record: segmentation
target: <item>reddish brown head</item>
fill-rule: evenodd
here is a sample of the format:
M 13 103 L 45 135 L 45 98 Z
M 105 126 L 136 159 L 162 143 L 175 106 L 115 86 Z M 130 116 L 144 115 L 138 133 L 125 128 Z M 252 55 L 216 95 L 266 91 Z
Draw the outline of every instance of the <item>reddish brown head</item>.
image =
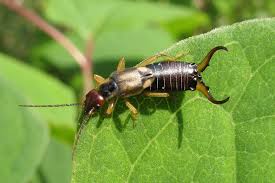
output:
M 86 94 L 86 97 L 84 103 L 84 110 L 86 114 L 90 114 L 95 111 L 97 110 L 104 105 L 105 100 L 102 95 L 101 95 L 94 89 L 90 91 Z

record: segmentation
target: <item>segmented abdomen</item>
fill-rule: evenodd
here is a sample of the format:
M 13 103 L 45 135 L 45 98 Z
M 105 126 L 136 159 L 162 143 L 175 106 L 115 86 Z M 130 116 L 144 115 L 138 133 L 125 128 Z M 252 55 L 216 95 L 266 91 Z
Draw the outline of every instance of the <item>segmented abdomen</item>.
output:
M 193 63 L 182 62 L 178 61 L 164 61 L 162 62 L 156 63 L 148 65 L 146 67 L 151 69 L 155 78 L 154 82 L 145 90 L 156 91 L 165 92 L 178 91 L 189 90 L 193 90 L 196 88 L 197 80 L 200 76 L 197 71 L 197 65 Z

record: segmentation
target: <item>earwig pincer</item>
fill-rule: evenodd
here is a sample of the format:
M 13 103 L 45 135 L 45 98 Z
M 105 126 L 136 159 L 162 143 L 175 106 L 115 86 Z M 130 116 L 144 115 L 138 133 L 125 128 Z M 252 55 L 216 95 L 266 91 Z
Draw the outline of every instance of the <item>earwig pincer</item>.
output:
M 97 88 L 92 90 L 87 93 L 84 103 L 84 113 L 89 116 L 103 106 L 105 102 L 108 102 L 108 107 L 105 114 L 110 115 L 113 111 L 118 98 L 122 98 L 131 112 L 132 119 L 137 119 L 138 110 L 132 105 L 128 99 L 129 97 L 141 94 L 152 97 L 168 97 L 171 92 L 191 90 L 192 91 L 197 90 L 207 97 L 209 101 L 215 104 L 222 104 L 228 101 L 229 97 L 228 97 L 223 100 L 217 100 L 210 95 L 209 88 L 203 82 L 201 74 L 207 67 L 214 53 L 218 50 L 223 50 L 227 51 L 227 48 L 223 46 L 217 46 L 210 51 L 202 61 L 198 64 L 180 61 L 179 58 L 183 55 L 179 55 L 175 57 L 164 54 L 158 54 L 146 59 L 132 68 L 125 68 L 125 61 L 123 57 L 117 66 L 117 70 L 114 72 L 106 79 L 98 75 L 94 75 L 94 78 L 97 84 Z M 167 60 L 154 63 L 159 57 L 166 57 Z

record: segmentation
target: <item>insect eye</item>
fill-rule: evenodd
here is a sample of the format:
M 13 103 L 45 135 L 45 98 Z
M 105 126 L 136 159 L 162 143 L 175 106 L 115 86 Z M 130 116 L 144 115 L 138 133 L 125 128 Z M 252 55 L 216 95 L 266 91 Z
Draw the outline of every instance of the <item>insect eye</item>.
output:
M 106 97 L 110 96 L 111 93 L 110 92 L 108 88 L 106 88 L 102 90 L 102 95 Z
M 108 92 L 113 92 L 116 88 L 114 83 L 111 83 L 109 86 L 108 90 L 110 91 Z

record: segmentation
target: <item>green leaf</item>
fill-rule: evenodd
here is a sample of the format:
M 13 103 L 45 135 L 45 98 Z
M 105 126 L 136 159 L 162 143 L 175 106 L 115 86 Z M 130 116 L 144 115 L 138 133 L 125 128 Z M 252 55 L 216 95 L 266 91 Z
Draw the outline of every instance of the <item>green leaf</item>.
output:
M 75 103 L 75 98 L 73 92 L 67 87 L 57 80 L 46 74 L 38 70 L 34 69 L 11 58 L 4 55 L 0 54 L 0 68 L 5 68 L 1 70 L 1 76 L 5 79 L 10 83 L 15 86 L 18 92 L 27 99 L 24 103 L 17 103 L 20 104 L 52 104 L 71 103 Z M 33 108 L 30 110 L 34 110 L 40 113 L 47 122 L 51 128 L 53 134 L 70 142 L 71 142 L 73 137 L 74 129 L 74 121 L 76 114 L 75 108 Z
M 141 2 L 131 2 L 123 0 L 101 0 L 100 2 L 95 0 L 82 0 L 78 1 L 66 0 L 62 0 L 58 1 L 48 0 L 46 12 L 47 17 L 58 24 L 65 25 L 76 31 L 85 41 L 91 34 L 96 35 L 101 32 L 114 30 L 116 31 L 137 29 L 147 27 L 158 27 L 158 25 L 164 25 L 172 21 L 179 20 L 179 19 L 186 20 L 177 25 L 180 27 L 185 24 L 185 21 L 189 22 L 192 21 L 192 30 L 194 30 L 200 26 L 208 24 L 208 19 L 206 15 L 195 10 L 180 6 L 175 6 L 163 3 Z M 182 33 L 181 29 L 178 30 Z M 61 8 L 64 11 L 60 11 Z
M 174 41 L 168 33 L 162 30 L 156 29 L 157 30 L 149 29 L 143 29 L 127 31 L 115 31 L 102 33 L 102 35 L 95 42 L 95 47 L 93 55 L 93 63 L 97 72 L 102 68 L 106 69 L 106 62 L 110 62 L 113 70 L 115 65 L 116 65 L 120 58 L 123 57 L 133 62 L 133 60 L 140 60 L 146 57 L 151 54 L 163 49 L 169 45 L 171 45 Z M 77 68 L 77 64 L 64 48 L 55 42 L 52 41 L 40 46 L 33 50 L 33 57 L 37 59 L 45 59 L 60 69 Z M 73 35 L 69 36 L 78 46 L 84 50 L 83 39 L 82 41 L 80 37 Z
M 43 120 L 38 117 L 39 116 L 26 108 L 19 108 L 17 104 L 24 102 L 22 95 L 13 85 L 2 77 L 2 73 L 0 73 L 0 104 L 1 108 L 0 113 L 0 137 L 1 141 L 0 146 L 0 160 L 1 164 L 0 169 L 0 182 L 11 183 L 15 182 L 20 183 L 28 182 L 32 176 L 40 162 L 45 151 L 46 150 L 49 138 L 48 129 Z
M 275 2 L 271 0 L 267 0 L 260 3 L 256 0 L 251 0 L 250 3 L 245 4 L 245 1 L 231 0 L 222 0 L 218 1 L 213 1 L 212 5 L 213 13 L 215 13 L 215 15 L 213 15 L 217 21 L 218 23 L 233 22 L 240 20 L 255 18 L 274 16 L 275 14 Z
M 42 161 L 41 162 L 40 168 L 37 170 L 36 175 L 33 179 L 33 182 L 50 183 L 66 183 L 70 182 L 71 172 L 71 146 L 64 144 L 57 140 L 53 138 L 52 138 L 44 157 Z
M 210 90 L 217 99 L 221 99 L 226 96 L 230 96 L 230 100 L 225 105 L 214 105 L 197 92 L 186 92 L 173 95 L 167 99 L 151 98 L 139 96 L 131 98 L 132 103 L 138 107 L 140 113 L 134 129 L 129 112 L 122 102 L 118 103 L 112 117 L 103 120 L 97 116 L 92 119 L 84 130 L 78 144 L 73 164 L 72 183 L 99 182 L 274 182 L 275 159 L 274 155 L 275 125 L 274 121 L 275 111 L 275 92 L 274 79 L 275 55 L 274 51 L 275 47 L 275 18 L 248 21 L 216 29 L 208 33 L 186 39 L 165 51 L 173 56 L 182 51 L 189 52 L 183 60 L 199 63 L 210 49 L 218 45 L 225 45 L 230 52 L 219 51 L 212 59 L 211 64 L 203 74 L 204 82 L 212 88 Z
M 190 34 L 199 27 L 208 24 L 208 19 L 205 14 L 196 11 L 185 7 L 180 7 L 159 3 L 139 2 L 117 1 L 92 1 L 88 0 L 74 1 L 63 1 L 65 0 L 55 1 L 49 0 L 46 4 L 46 16 L 59 25 L 63 25 L 69 28 L 68 32 L 71 38 L 81 50 L 85 50 L 86 43 L 92 35 L 94 48 L 92 55 L 93 61 L 97 68 L 101 68 L 102 64 L 107 65 L 115 65 L 120 58 L 124 57 L 128 60 L 141 60 L 151 54 L 170 46 L 175 41 L 175 37 L 180 33 Z M 35 59 L 45 59 L 55 66 L 61 69 L 69 69 L 77 67 L 72 57 L 59 45 L 54 42 L 49 42 L 36 48 L 32 51 Z M 108 64 L 105 64 L 107 60 Z

